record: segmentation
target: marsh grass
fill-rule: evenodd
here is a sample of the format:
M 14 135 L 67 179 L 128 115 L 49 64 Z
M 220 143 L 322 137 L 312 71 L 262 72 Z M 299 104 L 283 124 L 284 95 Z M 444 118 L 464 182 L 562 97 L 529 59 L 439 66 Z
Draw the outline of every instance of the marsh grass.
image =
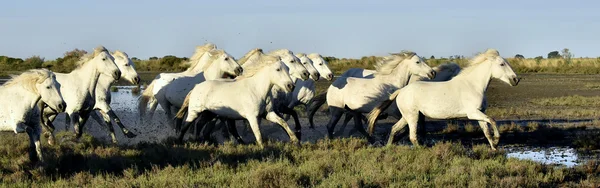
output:
M 587 96 L 573 95 L 571 96 L 558 97 L 550 98 L 546 98 L 534 99 L 533 98 L 532 103 L 539 105 L 548 106 L 574 106 L 595 107 L 599 107 L 600 105 L 600 96 Z
M 363 139 L 349 139 L 321 140 L 314 144 L 305 144 L 297 146 L 279 142 L 268 143 L 264 149 L 260 149 L 254 145 L 236 145 L 228 142 L 218 147 L 195 143 L 188 143 L 184 145 L 175 145 L 169 142 L 157 144 L 144 144 L 128 147 L 101 144 L 86 134 L 80 142 L 64 142 L 57 146 L 45 146 L 44 150 L 47 161 L 43 170 L 28 163 L 26 136 L 6 135 L 0 146 L 2 157 L 0 161 L 0 182 L 3 186 L 36 187 L 165 187 L 339 187 L 467 187 L 490 187 L 577 186 L 598 186 L 600 182 L 600 171 L 596 162 L 574 168 L 558 168 L 533 162 L 507 158 L 502 151 L 494 152 L 489 150 L 487 145 L 476 145 L 469 147 L 449 142 L 442 142 L 430 147 L 421 147 L 413 148 L 402 145 L 390 147 L 372 147 Z M 68 134 L 58 134 L 58 140 L 64 140 Z

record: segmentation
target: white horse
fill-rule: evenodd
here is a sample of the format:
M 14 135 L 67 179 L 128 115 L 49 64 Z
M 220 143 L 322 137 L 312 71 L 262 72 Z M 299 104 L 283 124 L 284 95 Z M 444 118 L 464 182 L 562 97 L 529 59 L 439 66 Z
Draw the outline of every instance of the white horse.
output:
M 89 115 L 94 109 L 96 99 L 95 97 L 97 85 L 100 75 L 104 74 L 116 80 L 120 79 L 121 73 L 114 61 L 114 58 L 105 47 L 100 46 L 95 48 L 93 53 L 84 55 L 78 63 L 78 67 L 71 72 L 66 74 L 62 73 L 55 73 L 56 79 L 61 85 L 60 90 L 67 105 L 65 112 L 67 115 L 67 122 L 73 125 L 76 134 L 76 138 L 80 138 L 82 134 L 81 126 L 86 122 Z M 46 130 L 45 134 L 48 135 L 48 144 L 54 145 L 54 134 L 53 136 L 54 127 L 52 123 L 58 114 L 58 113 L 48 108 L 43 109 L 42 122 Z M 67 128 L 70 126 L 67 123 Z
M 40 137 L 42 129 L 40 125 L 40 114 L 38 104 L 42 104 L 41 106 L 48 106 L 48 108 L 58 112 L 64 112 L 66 105 L 59 90 L 60 86 L 56 79 L 54 73 L 45 69 L 36 69 L 27 71 L 17 76 L 13 76 L 13 78 L 0 87 L 0 95 L 3 96 L 3 100 L 0 100 L 0 106 L 4 107 L 0 109 L 0 131 L 12 131 L 16 133 L 21 133 L 25 132 L 29 135 L 30 149 L 29 155 L 31 161 L 44 161 L 41 148 Z
M 293 108 L 299 105 L 307 105 L 312 99 L 315 95 L 316 89 L 315 81 L 318 81 L 318 79 L 314 79 L 310 80 L 300 80 L 296 81 L 294 90 L 290 98 L 287 98 L 287 105 L 283 105 L 279 106 L 279 111 L 289 116 L 283 119 L 288 120 L 290 115 L 294 118 L 296 136 L 301 140 L 301 128 L 298 115 Z M 298 54 L 298 56 L 301 60 L 305 66 L 311 64 L 318 73 L 317 75 L 329 81 L 333 80 L 333 75 L 327 63 L 320 54 L 314 53 L 308 55 L 302 54 Z M 307 66 L 307 70 L 312 69 Z
M 438 119 L 465 118 L 472 120 L 477 120 L 492 149 L 495 150 L 499 141 L 500 135 L 494 120 L 483 113 L 481 108 L 485 92 L 491 79 L 496 78 L 512 86 L 516 86 L 520 80 L 512 69 L 509 63 L 499 55 L 498 51 L 494 49 L 488 49 L 487 51 L 478 55 L 472 59 L 469 66 L 451 80 L 443 82 L 416 82 L 394 92 L 389 98 L 389 100 L 383 102 L 375 108 L 369 115 L 369 131 L 373 130 L 376 119 L 380 112 L 395 101 L 403 117 L 393 126 L 387 145 L 392 145 L 394 134 L 408 124 L 410 139 L 414 146 L 418 146 L 416 131 L 420 113 L 427 117 Z M 491 124 L 494 134 L 493 140 L 492 140 L 487 123 Z
M 124 135 L 129 138 L 135 137 L 136 135 L 126 128 L 122 123 L 118 116 L 114 112 L 110 106 L 111 100 L 111 93 L 110 89 L 112 84 L 116 81 L 112 76 L 101 74 L 96 85 L 95 104 L 94 109 L 97 113 L 94 112 L 90 113 L 91 117 L 100 125 L 105 124 L 109 130 L 113 143 L 117 143 L 117 141 L 113 126 L 111 121 L 114 121 L 119 127 Z M 140 78 L 134 67 L 134 64 L 126 53 L 118 50 L 111 54 L 114 58 L 117 66 L 121 72 L 121 78 L 126 80 L 134 85 L 138 85 L 140 82 Z M 86 119 L 89 117 L 83 117 Z
M 243 68 L 250 67 L 260 66 L 262 57 L 267 56 L 273 56 L 277 57 L 285 64 L 293 82 L 303 81 L 309 78 L 310 74 L 305 66 L 303 65 L 301 60 L 293 54 L 293 52 L 287 49 L 280 49 L 268 52 L 266 55 L 261 48 L 256 48 L 251 50 L 242 57 L 239 61 Z M 284 100 L 279 100 L 292 95 L 288 92 L 283 92 L 278 86 L 273 87 L 266 104 L 266 113 L 260 115 L 264 117 L 269 116 L 280 116 L 276 114 L 274 106 L 286 105 Z M 235 121 L 228 121 L 224 118 L 219 118 L 222 123 L 228 122 L 229 131 L 241 144 L 243 141 L 239 135 L 235 126 Z M 206 136 L 211 133 L 216 121 L 211 121 L 206 127 L 204 132 Z M 196 135 L 197 137 L 201 129 L 196 129 Z M 313 77 L 313 78 L 317 76 L 315 72 Z M 223 128 L 223 125 L 219 126 Z
M 379 61 L 377 67 L 377 71 L 373 78 L 363 78 L 343 77 L 339 78 L 332 83 L 328 89 L 326 96 L 331 118 L 327 125 L 328 133 L 328 137 L 332 139 L 335 126 L 345 111 L 347 110 L 354 115 L 355 121 L 355 127 L 363 134 L 370 138 L 362 126 L 361 113 L 365 113 L 369 112 L 378 104 L 388 98 L 388 96 L 396 90 L 405 86 L 412 75 L 418 75 L 424 77 L 434 78 L 436 73 L 425 62 L 425 61 L 414 53 L 406 51 L 398 54 L 393 54 Z
M 448 63 L 440 64 L 432 69 L 436 72 L 436 77 L 432 79 L 426 78 L 428 77 L 423 77 L 416 75 L 411 76 L 410 81 L 409 79 L 409 84 L 418 81 L 430 81 L 434 82 L 445 81 L 449 80 L 455 76 L 459 73 L 461 69 L 459 65 L 455 63 L 452 62 Z M 398 109 L 393 105 L 391 107 L 386 109 L 385 113 L 382 113 L 379 118 L 381 119 L 385 119 L 385 117 L 391 116 L 397 119 L 401 119 L 401 115 Z M 335 131 L 339 134 L 343 133 L 343 132 L 347 125 L 354 116 L 345 113 L 346 116 L 342 125 L 338 131 Z M 365 116 L 361 115 L 362 120 L 367 124 L 367 119 Z M 374 75 L 366 75 L 371 77 Z M 353 131 L 357 131 L 355 128 Z M 352 130 L 350 134 L 353 134 Z M 369 69 L 364 69 L 367 70 Z
M 197 117 L 199 120 L 197 129 L 199 130 L 209 121 L 218 116 L 229 119 L 238 120 L 248 120 L 256 138 L 257 143 L 262 149 L 263 145 L 258 122 L 262 115 L 266 113 L 266 119 L 279 124 L 283 128 L 287 131 L 291 142 L 298 143 L 297 139 L 285 121 L 275 113 L 269 113 L 266 112 L 267 98 L 271 93 L 272 87 L 277 86 L 286 92 L 291 92 L 294 86 L 287 67 L 279 58 L 271 56 L 263 56 L 251 66 L 246 66 L 244 74 L 233 80 L 220 80 L 206 81 L 195 86 L 193 90 L 187 96 L 183 105 L 176 116 L 176 123 L 179 128 L 184 117 L 187 113 L 183 127 L 178 139 L 182 142 L 186 131 Z
M 174 119 L 170 110 L 174 108 L 178 110 L 187 95 L 195 85 L 205 81 L 206 80 L 213 80 L 218 79 L 232 75 L 233 76 L 239 76 L 243 71 L 242 67 L 234 60 L 236 59 L 223 50 L 219 49 L 213 49 L 206 52 L 199 60 L 198 66 L 202 66 L 202 71 L 195 75 L 191 76 L 183 76 L 176 79 L 167 84 L 160 90 L 156 96 L 156 99 L 162 108 L 166 111 L 167 117 L 170 120 Z
M 200 64 L 200 59 L 204 54 L 206 52 L 213 49 L 216 49 L 216 45 L 211 43 L 207 43 L 201 46 L 197 46 L 194 53 L 185 64 L 191 65 L 185 71 L 176 73 L 161 73 L 154 78 L 154 79 L 147 87 L 142 93 L 139 99 L 138 105 L 138 109 L 140 120 L 144 120 L 143 118 L 146 113 L 146 109 L 149 105 L 150 108 L 149 117 L 151 119 L 159 103 L 158 98 L 164 99 L 164 92 L 163 87 L 179 77 L 190 76 L 194 76 L 203 71 L 204 65 Z M 164 109 L 165 111 L 170 113 L 170 109 Z

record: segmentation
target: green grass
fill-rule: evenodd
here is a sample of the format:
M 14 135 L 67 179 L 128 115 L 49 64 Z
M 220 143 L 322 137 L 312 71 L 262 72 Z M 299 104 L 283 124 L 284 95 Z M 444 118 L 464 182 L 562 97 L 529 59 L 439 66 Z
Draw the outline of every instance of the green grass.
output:
M 558 168 L 529 161 L 506 158 L 502 151 L 492 152 L 487 145 L 476 145 L 469 147 L 449 142 L 439 143 L 431 147 L 412 148 L 404 145 L 389 147 L 371 147 L 362 139 L 349 139 L 323 140 L 316 143 L 299 146 L 279 142 L 267 144 L 266 149 L 260 149 L 254 145 L 236 145 L 229 143 L 216 147 L 194 143 L 175 145 L 169 143 L 157 144 L 141 144 L 129 147 L 120 147 L 101 144 L 87 135 L 79 143 L 64 143 L 59 146 L 46 146 L 44 150 L 47 161 L 45 169 L 32 167 L 27 161 L 26 153 L 27 149 L 26 136 L 5 135 L 0 146 L 0 182 L 1 186 L 36 187 L 187 187 L 193 186 L 206 187 L 423 187 L 526 187 L 549 186 L 575 186 L 594 187 L 600 185 L 600 169 L 596 160 L 575 168 Z M 60 134 L 57 139 L 61 139 L 66 135 Z
M 576 95 L 571 95 L 573 96 L 558 97 L 550 98 L 546 98 L 536 99 L 532 100 L 533 103 L 538 105 L 549 106 L 573 106 L 592 107 L 596 107 L 600 106 L 600 96 L 594 96 L 588 97 Z

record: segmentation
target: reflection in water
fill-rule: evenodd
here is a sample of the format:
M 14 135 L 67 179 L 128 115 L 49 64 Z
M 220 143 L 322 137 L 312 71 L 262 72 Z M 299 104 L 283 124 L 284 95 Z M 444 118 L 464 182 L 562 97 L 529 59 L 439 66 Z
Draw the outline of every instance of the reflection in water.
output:
M 530 160 L 538 162 L 545 164 L 555 164 L 564 165 L 568 167 L 572 167 L 580 164 L 575 149 L 566 147 L 561 147 L 539 148 L 532 148 L 516 147 L 514 148 L 505 148 L 507 151 L 507 157 Z

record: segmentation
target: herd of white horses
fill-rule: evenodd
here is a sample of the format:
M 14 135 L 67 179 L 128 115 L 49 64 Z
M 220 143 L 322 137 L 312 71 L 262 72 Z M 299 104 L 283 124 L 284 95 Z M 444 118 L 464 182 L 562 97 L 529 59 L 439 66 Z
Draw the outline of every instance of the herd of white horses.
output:
M 308 107 L 310 127 L 314 129 L 313 116 L 320 106 L 327 103 L 330 117 L 327 127 L 329 139 L 334 137 L 334 129 L 343 114 L 347 115 L 343 127 L 354 117 L 354 128 L 371 140 L 376 120 L 391 116 L 399 119 L 392 128 L 387 145 L 392 144 L 394 135 L 408 125 L 410 141 L 417 146 L 417 124 L 426 117 L 437 119 L 465 118 L 478 121 L 492 149 L 496 149 L 500 136 L 495 121 L 484 114 L 486 106 L 485 92 L 491 79 L 495 78 L 514 86 L 518 85 L 519 79 L 507 61 L 499 55 L 498 50 L 490 49 L 475 56 L 464 70 L 454 63 L 448 63 L 432 68 L 414 52 L 404 51 L 381 58 L 375 66 L 375 70 L 352 68 L 333 81 L 326 92 L 316 96 L 315 82 L 321 78 L 333 80 L 334 76 L 325 59 L 317 53 L 309 54 L 294 53 L 286 48 L 265 53 L 259 48 L 253 49 L 238 60 L 211 43 L 197 47 L 187 63 L 190 67 L 182 73 L 161 73 L 148 85 L 139 98 L 138 108 L 140 120 L 149 121 L 160 104 L 169 119 L 169 124 L 178 134 L 178 141 L 182 142 L 187 131 L 191 126 L 197 139 L 205 138 L 218 128 L 228 132 L 240 143 L 244 143 L 236 128 L 235 121 L 242 120 L 250 127 L 259 146 L 264 147 L 259 126 L 262 119 L 278 124 L 286 131 L 292 143 L 298 144 L 301 138 L 301 127 L 295 107 L 302 104 Z M 0 93 L 4 98 L 0 103 L 0 127 L 2 131 L 26 132 L 29 136 L 31 161 L 43 162 L 40 139 L 43 133 L 51 146 L 55 144 L 53 121 L 59 113 L 66 113 L 67 127 L 73 127 L 77 139 L 81 137 L 84 125 L 90 116 L 108 128 L 113 142 L 117 142 L 112 122 L 117 124 L 125 136 L 131 138 L 137 136 L 125 127 L 110 107 L 111 97 L 110 87 L 116 80 L 123 79 L 135 85 L 140 85 L 140 78 L 127 54 L 120 51 L 111 52 L 100 46 L 81 58 L 76 69 L 69 73 L 54 73 L 46 69 L 33 69 L 17 75 L 0 87 Z M 293 131 L 285 121 L 290 115 L 296 123 Z M 368 122 L 368 132 L 363 128 L 363 121 Z M 492 138 L 488 123 L 493 131 Z

